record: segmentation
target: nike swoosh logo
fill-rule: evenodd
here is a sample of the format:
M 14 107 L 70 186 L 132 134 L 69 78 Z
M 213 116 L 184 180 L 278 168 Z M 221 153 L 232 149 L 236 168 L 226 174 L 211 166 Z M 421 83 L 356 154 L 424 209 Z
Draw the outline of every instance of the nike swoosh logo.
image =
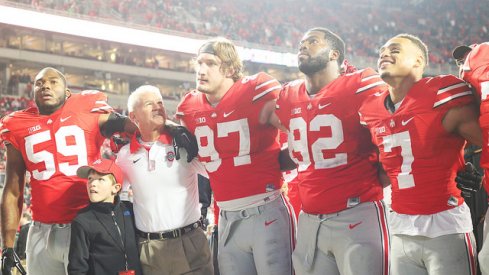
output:
M 224 113 L 223 115 L 225 118 L 232 114 L 235 110 L 232 110 L 232 111 L 228 113 Z
M 318 105 L 318 109 L 322 109 L 332 104 L 330 103 L 329 103 L 322 105 L 320 104 Z
M 374 96 L 378 96 L 377 97 L 382 95 L 384 93 L 380 92 L 376 92 L 375 94 L 374 92 Z
M 63 122 L 69 119 L 71 116 L 67 116 L 69 117 L 61 118 L 60 117 L 60 122 Z
M 406 120 L 402 120 L 401 122 L 402 126 L 404 126 L 408 124 L 413 118 L 414 120 L 414 117 L 409 118 L 411 119 Z
M 136 160 L 133 160 L 133 163 L 137 163 L 141 158 L 140 158 Z
M 269 221 L 265 221 L 265 225 L 266 227 L 270 225 L 276 221 L 278 220 L 276 219 Z
M 362 223 L 362 221 L 359 222 L 354 224 L 349 224 L 349 228 L 350 230 L 353 229 Z

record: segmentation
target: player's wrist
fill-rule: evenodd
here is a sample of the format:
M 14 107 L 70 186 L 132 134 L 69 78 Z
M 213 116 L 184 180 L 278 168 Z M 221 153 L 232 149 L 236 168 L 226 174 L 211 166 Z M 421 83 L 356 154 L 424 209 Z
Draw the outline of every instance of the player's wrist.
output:
M 14 251 L 13 247 L 4 247 L 2 250 L 2 255 L 5 255 L 7 252 L 7 254 L 12 252 Z

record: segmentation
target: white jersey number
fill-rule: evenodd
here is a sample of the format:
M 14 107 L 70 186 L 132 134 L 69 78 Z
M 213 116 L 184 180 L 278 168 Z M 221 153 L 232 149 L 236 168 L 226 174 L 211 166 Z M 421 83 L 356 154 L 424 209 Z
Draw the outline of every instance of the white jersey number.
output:
M 228 137 L 230 133 L 234 133 L 237 132 L 239 136 L 239 151 L 238 156 L 233 157 L 234 165 L 237 166 L 246 165 L 251 163 L 250 152 L 250 133 L 248 121 L 247 119 L 242 119 L 220 123 L 217 124 L 217 138 Z M 196 127 L 195 134 L 198 141 L 200 157 L 205 158 L 209 157 L 211 159 L 205 162 L 206 171 L 212 172 L 216 171 L 222 163 L 222 161 L 215 147 L 215 136 L 213 130 L 208 126 L 205 125 Z M 208 141 L 204 144 L 201 143 L 204 137 Z
M 489 92 L 489 81 L 484 81 L 486 82 L 481 82 L 481 100 L 486 100 L 488 98 Z
M 60 127 L 54 135 L 57 152 L 64 156 L 77 156 L 77 164 L 72 165 L 68 162 L 60 162 L 58 165 L 59 171 L 67 176 L 71 176 L 76 175 L 76 171 L 79 166 L 87 165 L 88 163 L 86 141 L 83 129 L 75 125 Z M 35 151 L 36 147 L 40 144 L 51 140 L 51 132 L 48 130 L 25 137 L 25 143 L 26 155 L 29 161 L 36 164 L 43 162 L 45 165 L 45 169 L 41 171 L 37 169 L 32 171 L 32 176 L 38 180 L 47 180 L 56 173 L 56 162 L 53 153 L 46 150 Z M 67 137 L 73 137 L 75 142 L 74 144 L 67 144 Z
M 384 153 L 392 152 L 392 149 L 396 147 L 400 147 L 402 159 L 401 170 L 397 177 L 399 189 L 404 189 L 411 188 L 415 186 L 415 182 L 412 173 L 412 164 L 414 160 L 411 143 L 410 135 L 408 131 L 402 132 L 387 136 L 384 136 L 383 139 Z
M 332 158 L 324 158 L 323 151 L 335 149 L 342 144 L 344 140 L 342 124 L 341 120 L 334 115 L 330 114 L 324 114 L 322 115 L 318 115 L 312 119 L 309 125 L 309 131 L 314 132 L 319 132 L 322 127 L 330 127 L 331 131 L 331 137 L 318 138 L 311 146 L 311 152 L 314 163 L 314 169 L 320 169 L 333 168 L 347 163 L 347 153 L 336 153 Z M 301 117 L 290 119 L 289 128 L 289 151 L 290 155 L 298 164 L 298 171 L 304 171 L 311 165 L 311 157 L 308 148 L 307 125 L 306 121 Z M 301 159 L 293 156 L 292 151 L 301 155 Z

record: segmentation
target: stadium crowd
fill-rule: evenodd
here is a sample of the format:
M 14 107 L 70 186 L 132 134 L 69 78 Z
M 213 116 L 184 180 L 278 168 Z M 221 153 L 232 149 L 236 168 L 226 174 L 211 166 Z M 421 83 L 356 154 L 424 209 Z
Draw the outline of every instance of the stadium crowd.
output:
M 462 2 L 455 0 L 412 1 L 364 0 L 331 1 L 326 3 L 318 0 L 295 1 L 291 0 L 285 1 L 277 0 L 265 1 L 181 0 L 163 0 L 155 1 L 139 0 L 107 1 L 93 0 L 85 1 L 63 0 L 11 0 L 32 5 L 36 10 L 47 11 L 51 10 L 67 11 L 74 16 L 84 15 L 94 17 L 123 21 L 127 23 L 195 34 L 211 36 L 221 35 L 239 41 L 243 41 L 265 45 L 293 49 L 304 30 L 302 26 L 322 25 L 341 32 L 346 40 L 348 55 L 363 56 L 377 56 L 376 48 L 369 45 L 375 45 L 402 30 L 408 33 L 415 33 L 429 45 L 432 50 L 429 61 L 435 64 L 450 62 L 450 52 L 459 42 L 486 41 L 489 37 L 487 26 L 489 22 L 489 6 L 486 1 L 469 0 Z

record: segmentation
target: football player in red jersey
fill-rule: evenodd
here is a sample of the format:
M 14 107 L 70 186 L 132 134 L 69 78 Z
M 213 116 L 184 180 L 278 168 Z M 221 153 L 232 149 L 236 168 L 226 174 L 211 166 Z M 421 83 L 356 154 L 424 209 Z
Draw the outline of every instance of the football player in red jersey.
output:
M 370 68 L 351 73 L 341 74 L 341 65 L 344 59 L 345 45 L 341 38 L 326 28 L 313 28 L 306 32 L 300 42 L 298 56 L 299 68 L 306 76 L 305 80 L 298 80 L 285 85 L 276 103 L 276 112 L 281 122 L 288 130 L 289 153 L 298 165 L 298 177 L 300 198 L 302 203 L 302 210 L 298 222 L 297 246 L 293 254 L 294 267 L 297 274 L 369 274 L 373 275 L 388 274 L 389 264 L 389 235 L 386 214 L 386 207 L 382 201 L 383 189 L 378 177 L 379 169 L 375 147 L 370 141 L 369 131 L 359 124 L 358 108 L 366 97 L 377 92 L 385 85 L 374 70 Z
M 3 250 L 2 261 L 2 274 L 10 274 L 12 268 L 15 264 L 15 255 L 12 250 L 22 206 L 25 175 L 27 171 L 31 176 L 33 222 L 29 230 L 27 250 L 27 264 L 28 274 L 66 274 L 70 237 L 70 223 L 80 209 L 86 206 L 89 201 L 84 180 L 75 176 L 78 167 L 92 162 L 99 157 L 101 145 L 105 138 L 110 136 L 115 132 L 123 131 L 134 132 L 135 126 L 126 118 L 113 112 L 112 108 L 106 103 L 106 95 L 97 91 L 85 91 L 80 94 L 74 94 L 68 89 L 64 75 L 56 69 L 48 67 L 41 70 L 35 78 L 34 87 L 34 97 L 37 106 L 13 113 L 3 118 L 0 124 L 0 137 L 7 145 L 7 158 L 6 181 L 1 205 Z
M 476 100 L 480 103 L 480 112 L 479 123 L 482 130 L 483 139 L 482 148 L 482 154 L 480 162 L 480 166 L 484 169 L 486 175 L 484 185 L 486 192 L 489 191 L 488 171 L 489 171 L 489 85 L 489 42 L 479 44 L 475 44 L 468 46 L 462 45 L 453 50 L 453 56 L 459 67 L 459 76 L 473 87 L 476 96 Z M 484 275 L 489 275 L 489 244 L 483 244 L 478 256 L 480 268 Z M 483 242 L 486 243 L 489 230 L 489 212 L 485 212 Z M 468 186 L 469 189 L 473 187 L 476 191 L 478 186 Z
M 423 73 L 428 61 L 428 48 L 419 38 L 409 34 L 401 34 L 390 39 L 379 49 L 378 68 L 382 79 L 389 85 L 387 89 L 366 99 L 360 109 L 361 122 L 370 130 L 373 141 L 379 149 L 380 160 L 392 184 L 392 210 L 390 221 L 390 226 L 392 237 L 391 254 L 392 258 L 392 273 L 402 275 L 428 274 L 433 275 L 449 274 L 458 275 L 476 273 L 475 256 L 476 251 L 472 231 L 472 223 L 469 208 L 465 203 L 455 182 L 456 172 L 464 168 L 463 149 L 467 140 L 478 145 L 482 143 L 481 132 L 477 120 L 478 116 L 471 90 L 462 80 L 450 75 L 423 78 Z
M 199 147 L 199 158 L 205 165 L 217 203 L 220 209 L 219 228 L 219 250 L 218 259 L 220 273 L 224 275 L 243 275 L 262 274 L 279 275 L 292 273 L 291 254 L 293 249 L 294 227 L 294 217 L 288 203 L 281 194 L 282 179 L 278 160 L 280 148 L 278 140 L 278 130 L 272 125 L 270 120 L 275 106 L 275 100 L 281 88 L 279 81 L 264 73 L 242 77 L 243 66 L 233 43 L 222 37 L 205 42 L 200 48 L 195 62 L 197 83 L 197 89 L 186 95 L 177 109 L 177 116 L 189 130 L 196 135 Z

